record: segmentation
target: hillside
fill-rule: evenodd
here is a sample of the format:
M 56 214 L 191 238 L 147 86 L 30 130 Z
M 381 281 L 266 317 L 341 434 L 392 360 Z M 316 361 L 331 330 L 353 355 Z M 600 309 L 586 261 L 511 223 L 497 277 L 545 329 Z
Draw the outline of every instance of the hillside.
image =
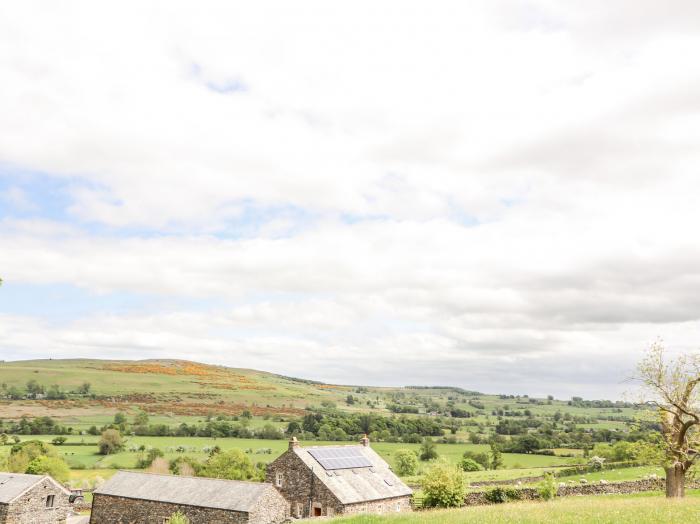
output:
M 164 360 L 120 361 L 90 359 L 50 360 L 0 362 L 0 382 L 4 419 L 49 415 L 59 421 L 101 424 L 118 411 L 132 412 L 141 409 L 156 417 L 166 417 L 169 422 L 213 415 L 237 416 L 246 410 L 259 417 L 299 417 L 308 410 L 323 407 L 336 407 L 346 412 L 399 413 L 414 417 L 421 414 L 442 415 L 461 420 L 460 425 L 482 432 L 502 421 L 536 418 L 573 423 L 582 428 L 625 430 L 636 415 L 631 405 L 608 402 L 564 401 L 502 395 L 486 395 L 449 387 L 432 388 L 420 387 L 388 388 L 329 385 L 252 370 L 209 365 L 187 361 Z M 27 386 L 34 380 L 41 392 L 36 399 L 28 398 Z

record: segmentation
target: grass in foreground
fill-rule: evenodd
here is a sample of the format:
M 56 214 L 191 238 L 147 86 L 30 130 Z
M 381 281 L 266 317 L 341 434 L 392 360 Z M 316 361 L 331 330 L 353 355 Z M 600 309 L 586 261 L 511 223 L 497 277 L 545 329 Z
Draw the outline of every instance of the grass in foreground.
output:
M 686 499 L 679 501 L 667 501 L 660 493 L 619 496 L 615 495 L 607 496 L 575 497 L 561 498 L 551 502 L 525 502 L 447 510 L 426 511 L 394 516 L 363 516 L 334 519 L 333 524 L 514 524 L 533 524 L 537 523 L 560 524 L 668 524 L 700 522 L 700 493 L 692 491 Z

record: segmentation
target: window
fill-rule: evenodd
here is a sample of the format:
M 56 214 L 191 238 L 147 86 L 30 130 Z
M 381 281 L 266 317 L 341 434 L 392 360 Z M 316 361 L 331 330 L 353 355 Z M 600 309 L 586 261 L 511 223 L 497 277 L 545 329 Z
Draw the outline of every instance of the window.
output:
M 283 483 L 283 473 L 278 471 L 277 473 L 276 471 L 276 486 L 278 487 L 282 487 Z
M 46 499 L 46 508 L 52 508 L 54 507 L 55 499 L 55 495 L 48 495 Z
M 298 502 L 296 504 L 296 514 L 297 518 L 301 518 L 302 517 L 303 509 L 303 504 Z
M 334 509 L 331 507 L 327 507 L 326 514 L 330 517 L 334 516 Z
M 383 513 L 384 510 L 383 505 L 381 503 L 377 505 L 377 513 Z
M 401 504 L 402 503 L 398 502 L 396 504 L 396 512 L 400 512 L 401 510 Z

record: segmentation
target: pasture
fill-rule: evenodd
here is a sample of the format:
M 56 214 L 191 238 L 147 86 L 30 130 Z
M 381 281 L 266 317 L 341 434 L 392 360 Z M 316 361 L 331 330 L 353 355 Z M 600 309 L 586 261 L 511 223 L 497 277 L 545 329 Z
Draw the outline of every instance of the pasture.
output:
M 700 492 L 691 490 L 685 500 L 667 500 L 658 492 L 629 495 L 616 495 L 562 498 L 549 502 L 521 502 L 497 505 L 468 507 L 450 510 L 433 510 L 393 516 L 362 516 L 332 520 L 332 524 L 672 524 L 696 522 L 700 521 Z

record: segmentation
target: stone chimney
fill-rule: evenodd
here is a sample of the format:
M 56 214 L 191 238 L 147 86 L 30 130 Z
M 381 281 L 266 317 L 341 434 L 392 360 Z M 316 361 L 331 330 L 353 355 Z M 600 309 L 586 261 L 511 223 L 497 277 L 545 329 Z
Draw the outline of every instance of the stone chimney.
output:
M 363 446 L 368 447 L 370 443 L 370 441 L 366 433 L 363 437 L 360 441 L 360 442 Z
M 295 435 L 289 441 L 289 450 L 299 447 L 299 443 Z

